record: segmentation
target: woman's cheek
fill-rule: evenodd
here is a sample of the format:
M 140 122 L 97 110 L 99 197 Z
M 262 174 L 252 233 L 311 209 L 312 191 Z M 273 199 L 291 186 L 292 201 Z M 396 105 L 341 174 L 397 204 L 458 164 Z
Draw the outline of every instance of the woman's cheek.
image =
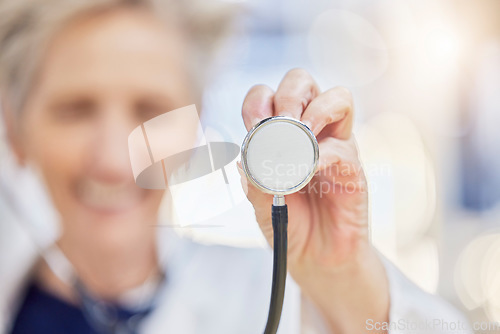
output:
M 27 162 L 31 164 L 40 173 L 52 196 L 54 203 L 62 210 L 71 199 L 73 185 L 86 167 L 85 161 L 88 149 L 88 145 L 85 141 L 85 137 L 80 134 L 71 135 L 55 127 L 41 126 L 37 128 L 33 127 L 31 132 L 27 136 Z

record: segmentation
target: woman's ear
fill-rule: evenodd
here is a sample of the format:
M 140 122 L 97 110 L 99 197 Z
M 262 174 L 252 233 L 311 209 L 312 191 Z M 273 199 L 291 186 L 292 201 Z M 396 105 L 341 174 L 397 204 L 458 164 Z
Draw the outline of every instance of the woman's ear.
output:
M 5 126 L 6 134 L 8 145 L 11 149 L 15 156 L 19 165 L 25 165 L 25 156 L 24 152 L 22 148 L 19 131 L 18 127 L 19 127 L 18 121 L 15 116 L 15 112 L 10 106 L 7 99 L 1 96 L 0 100 L 1 106 L 1 111 L 3 118 Z

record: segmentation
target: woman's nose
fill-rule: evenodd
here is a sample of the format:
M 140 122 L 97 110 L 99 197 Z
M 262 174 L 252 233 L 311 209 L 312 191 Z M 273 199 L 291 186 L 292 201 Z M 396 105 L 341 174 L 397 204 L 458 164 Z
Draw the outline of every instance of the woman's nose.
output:
M 128 146 L 128 135 L 132 128 L 127 121 L 118 117 L 108 117 L 107 119 L 100 122 L 96 130 L 97 132 L 93 146 L 93 151 L 91 165 L 93 176 L 101 181 L 115 183 L 129 181 L 133 181 L 133 176 L 129 157 Z

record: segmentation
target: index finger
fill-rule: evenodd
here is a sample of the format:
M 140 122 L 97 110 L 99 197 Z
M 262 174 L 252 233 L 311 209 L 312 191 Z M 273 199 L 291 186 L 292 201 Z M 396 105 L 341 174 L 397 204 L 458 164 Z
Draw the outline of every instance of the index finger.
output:
M 296 68 L 289 71 L 282 80 L 278 88 L 274 97 L 274 103 L 275 115 L 279 115 L 288 116 L 299 120 L 303 112 L 311 101 L 319 94 L 319 88 L 310 74 L 306 71 L 300 68 Z
M 349 90 L 342 87 L 335 87 L 321 94 L 308 105 L 302 116 L 302 121 L 307 124 L 319 140 L 325 137 L 330 136 L 341 139 L 346 139 L 350 138 L 353 124 L 353 114 L 354 112 L 352 96 Z

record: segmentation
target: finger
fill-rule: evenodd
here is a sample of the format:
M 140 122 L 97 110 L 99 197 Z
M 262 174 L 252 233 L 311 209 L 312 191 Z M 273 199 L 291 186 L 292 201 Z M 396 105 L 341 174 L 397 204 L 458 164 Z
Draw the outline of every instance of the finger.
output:
M 314 99 L 308 106 L 304 112 L 301 120 L 310 127 L 311 131 L 317 136 L 321 134 L 320 139 L 329 136 L 341 139 L 348 139 L 351 135 L 353 120 L 353 101 L 351 93 L 346 89 L 342 87 L 335 87 L 324 92 Z
M 239 175 L 240 173 L 243 188 L 247 197 L 250 201 L 255 207 L 262 207 L 263 204 L 272 203 L 273 195 L 265 193 L 256 188 L 252 183 L 248 181 L 244 172 L 241 165 L 241 162 L 238 162 L 237 164 Z
M 329 203 L 325 207 L 336 219 L 331 222 L 336 223 L 366 228 L 368 219 L 367 215 L 368 191 L 368 184 L 360 161 L 354 135 L 348 140 L 342 140 L 331 137 L 326 138 L 320 142 L 320 169 L 311 182 L 312 186 L 308 188 L 321 198 L 325 199 Z M 365 217 L 360 220 L 359 217 Z
M 354 136 L 353 136 L 348 140 L 343 140 L 331 137 L 328 137 L 322 140 L 318 143 L 320 152 L 318 164 L 318 175 L 326 176 L 330 176 L 337 181 L 348 180 L 357 177 L 362 176 L 363 172 Z
M 265 118 L 273 116 L 273 101 L 274 91 L 267 86 L 263 85 L 256 85 L 251 88 L 247 94 L 244 100 L 242 108 L 242 115 L 245 126 L 248 131 L 256 124 Z
M 240 162 L 238 162 L 237 165 L 241 178 L 241 183 L 245 193 L 248 199 L 251 203 L 254 208 L 256 219 L 267 241 L 272 245 L 272 241 L 273 231 L 271 221 L 270 209 L 273 201 L 273 196 L 269 194 L 264 193 L 258 189 L 252 184 L 248 180 L 243 170 Z
M 274 97 L 274 115 L 279 115 L 292 117 L 296 119 L 300 119 L 301 115 L 308 105 L 319 93 L 319 89 L 316 83 L 310 74 L 306 71 L 302 69 L 293 69 L 286 74 L 279 86 Z

